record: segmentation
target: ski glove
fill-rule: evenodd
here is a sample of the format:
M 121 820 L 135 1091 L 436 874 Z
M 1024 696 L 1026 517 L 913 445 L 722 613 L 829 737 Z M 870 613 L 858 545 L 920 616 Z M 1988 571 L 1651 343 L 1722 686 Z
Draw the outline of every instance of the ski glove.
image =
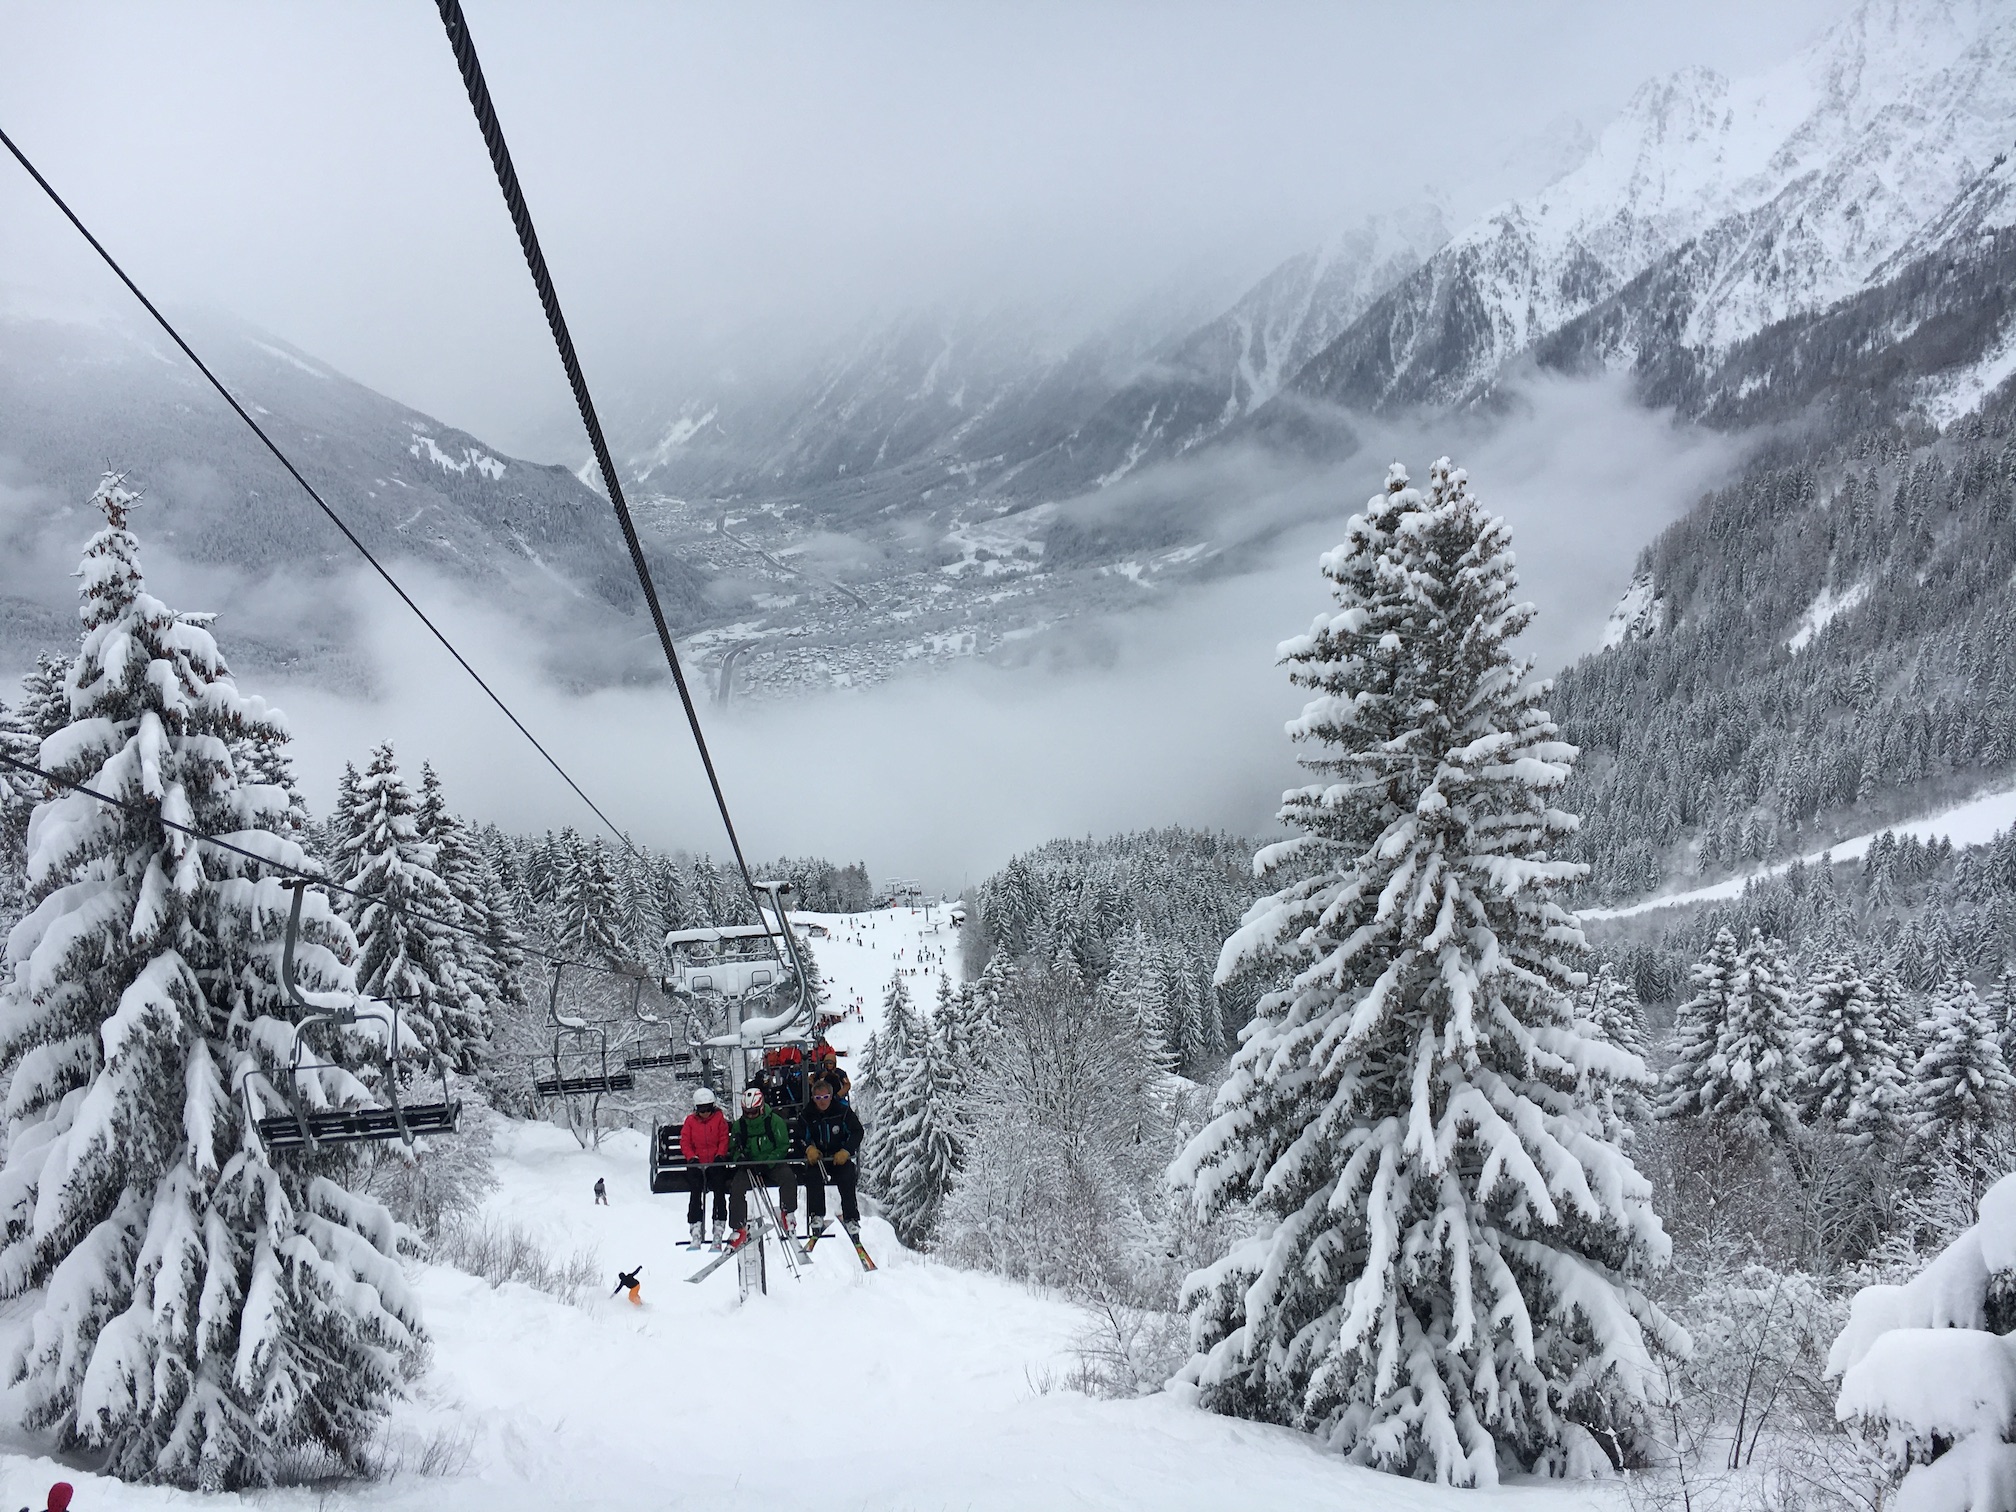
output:
M 849 1152 L 843 1148 L 834 1152 L 833 1160 L 836 1165 L 843 1165 L 847 1163 L 850 1157 Z
M 822 1157 L 822 1153 L 817 1146 L 808 1146 L 805 1152 L 805 1159 L 807 1163 L 818 1163 Z

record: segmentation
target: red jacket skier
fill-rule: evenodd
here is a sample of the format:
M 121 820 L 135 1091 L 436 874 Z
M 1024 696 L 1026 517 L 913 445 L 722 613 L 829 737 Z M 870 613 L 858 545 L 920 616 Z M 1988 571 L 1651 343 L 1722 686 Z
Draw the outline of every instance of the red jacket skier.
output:
M 694 1111 L 682 1123 L 680 1138 L 681 1157 L 702 1168 L 691 1172 L 688 1212 L 690 1242 L 696 1246 L 705 1242 L 704 1214 L 706 1194 L 713 1193 L 713 1215 L 717 1238 L 725 1237 L 728 1217 L 727 1194 L 730 1172 L 719 1164 L 728 1154 L 731 1125 L 721 1110 L 711 1090 L 703 1087 L 693 1094 Z

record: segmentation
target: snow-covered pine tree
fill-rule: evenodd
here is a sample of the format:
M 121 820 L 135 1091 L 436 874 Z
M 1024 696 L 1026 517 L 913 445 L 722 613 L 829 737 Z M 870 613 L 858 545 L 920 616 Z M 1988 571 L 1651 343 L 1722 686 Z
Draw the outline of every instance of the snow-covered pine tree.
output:
M 1916 1148 L 1955 1160 L 1979 1191 L 2000 1172 L 1987 1170 L 1988 1135 L 2010 1117 L 2012 1080 L 2000 1050 L 1998 1030 L 1972 982 L 1950 969 L 1928 1004 L 1920 1032 L 1924 1047 L 1913 1073 L 1911 1092 L 1911 1131 Z
M 1919 1037 L 1919 1015 L 1892 959 L 1884 958 L 1867 975 L 1868 985 L 1879 1010 L 1879 1020 L 1886 1038 L 1897 1050 L 1902 1073 L 1906 1080 L 1922 1049 Z
M 1902 1106 L 1904 1084 L 1898 1068 L 1900 1052 L 1887 1038 L 1882 1009 L 1854 961 L 1843 951 L 1820 966 L 1811 977 L 1802 1000 L 1802 1112 L 1808 1122 L 1831 1123 L 1856 1147 L 1868 1147 L 1895 1129 Z
M 44 652 L 38 654 L 35 665 L 23 678 L 23 693 L 19 712 L 29 731 L 39 739 L 46 739 L 71 723 L 71 707 L 68 689 L 68 679 L 75 657 Z
M 570 829 L 563 831 L 559 856 L 559 872 L 554 893 L 554 931 L 556 948 L 583 961 L 609 963 L 626 956 L 622 930 L 622 904 L 606 851 L 599 836 L 586 843 Z
M 892 1165 L 884 1182 L 883 1210 L 902 1243 L 913 1249 L 928 1248 L 941 1208 L 958 1170 L 958 1151 L 953 1132 L 952 1078 L 942 1025 L 935 1020 L 922 1025 L 915 1047 L 903 1064 L 887 1106 L 881 1112 L 877 1122 L 890 1131 L 882 1147 Z
M 901 1111 L 897 1100 L 923 1039 L 923 1028 L 901 973 L 892 976 L 884 993 L 880 1025 L 865 1048 L 854 1093 L 861 1106 L 867 1133 L 861 1153 L 862 1181 L 873 1195 L 886 1199 L 900 1152 L 895 1126 Z
M 974 1054 L 971 1017 L 972 997 L 970 988 L 952 989 L 949 975 L 941 975 L 931 1022 L 939 1037 L 944 1066 L 948 1104 L 954 1111 L 963 1106 L 964 1095 L 970 1088 L 974 1075 Z M 953 1119 L 955 1147 L 957 1116 Z
M 424 762 L 415 818 L 416 832 L 451 903 L 447 917 L 467 932 L 443 931 L 440 939 L 447 957 L 450 997 L 442 1006 L 441 1019 L 448 1038 L 456 1047 L 456 1069 L 472 1074 L 488 1048 L 493 1032 L 493 1004 L 504 1000 L 503 969 L 492 942 L 486 869 L 466 824 L 448 809 L 439 777 L 429 762 Z
M 368 767 L 358 780 L 351 811 L 343 818 L 344 848 L 338 859 L 341 881 L 362 896 L 345 898 L 344 910 L 358 941 L 356 989 L 378 999 L 399 999 L 403 1025 L 409 1025 L 426 1051 L 464 1070 L 474 1068 L 482 1049 L 482 1038 L 469 1039 L 448 929 L 436 921 L 454 922 L 455 902 L 433 867 L 432 849 L 420 837 L 417 801 L 398 769 L 391 744 L 377 746 Z
M 1694 993 L 1676 1011 L 1672 1043 L 1674 1058 L 1662 1077 L 1657 1112 L 1659 1118 L 1706 1117 L 1726 1091 L 1725 1070 L 1719 1058 L 1732 999 L 1738 987 L 1740 953 L 1734 933 L 1725 926 L 1717 934 L 1706 956 L 1689 970 Z
M 1794 1049 L 1797 1027 L 1792 976 L 1777 943 L 1755 929 L 1738 962 L 1735 987 L 1730 997 L 1715 1060 L 1719 1070 L 1718 1084 L 1708 1108 L 1709 1116 L 1735 1124 L 1755 1137 L 1787 1138 L 1799 1127 L 1796 1098 L 1799 1070 Z
M 1137 922 L 1114 947 L 1110 967 L 1099 988 L 1117 1010 L 1131 1021 L 1149 1059 L 1162 1071 L 1173 1070 L 1177 1063 L 1177 1053 L 1172 1044 L 1171 1005 L 1168 999 L 1169 976 L 1161 949 L 1149 939 L 1143 926 Z
M 335 805 L 322 825 L 321 849 L 332 875 L 340 880 L 345 863 L 343 859 L 355 837 L 350 827 L 355 821 L 359 811 L 358 786 L 361 779 L 354 762 L 346 762 L 338 779 Z
M 246 739 L 283 739 L 280 717 L 238 691 L 202 616 L 176 615 L 146 591 L 126 514 L 137 498 L 109 474 L 91 500 L 107 519 L 84 551 L 81 644 L 66 694 L 71 720 L 43 741 L 41 760 L 56 775 L 125 801 L 123 809 L 65 790 L 42 801 L 30 826 L 29 914 L 8 940 L 10 975 L 0 1007 L 0 1064 L 7 1073 L 8 1158 L 0 1180 L 0 1292 L 32 1309 L 8 1366 L 22 1420 L 116 1475 L 214 1491 L 268 1482 L 289 1453 L 320 1452 L 354 1468 L 418 1337 L 417 1313 L 394 1257 L 396 1230 L 384 1208 L 354 1196 L 304 1162 L 269 1163 L 241 1099 L 285 1083 L 293 1030 L 277 972 L 290 896 L 257 864 L 165 828 L 163 816 L 300 870 L 309 859 L 286 830 L 285 804 L 271 786 L 242 784 L 230 753 Z M 297 967 L 308 991 L 347 994 L 350 933 L 311 892 Z M 329 1103 L 369 1100 L 358 1080 L 333 1067 L 302 1078 L 302 1094 Z
M 1827 1375 L 1842 1380 L 1836 1413 L 1874 1439 L 1903 1479 L 1893 1498 L 1871 1498 L 1871 1504 L 1913 1512 L 2005 1512 L 2016 1504 L 2016 1406 L 2009 1387 L 2007 1311 L 2011 1257 L 2016 1257 L 2016 1176 L 2003 1176 L 1980 1198 L 1978 1219 L 1907 1283 L 1866 1286 L 1852 1301 L 1848 1322 L 1828 1352 Z
M 1630 981 L 1618 975 L 1612 964 L 1605 963 L 1581 994 L 1578 1005 L 1585 1020 L 1603 1040 L 1623 1050 L 1643 1065 L 1648 1049 L 1642 1003 Z M 1646 1089 L 1650 1083 L 1649 1073 L 1620 1081 L 1599 1075 L 1597 1093 L 1613 1117 L 1613 1126 L 1621 1136 L 1630 1126 L 1643 1123 L 1651 1111 Z
M 1984 997 L 1984 1003 L 1997 1030 L 2006 1065 L 2016 1067 L 2016 962 L 2005 962 L 1994 983 Z
M 1186 1371 L 1212 1408 L 1308 1429 L 1358 1463 L 1455 1484 L 1494 1484 L 1502 1469 L 1573 1468 L 1604 1452 L 1629 1462 L 1643 1455 L 1653 1351 L 1687 1343 L 1644 1293 L 1643 1280 L 1670 1252 L 1647 1182 L 1613 1141 L 1585 1091 L 1593 1074 L 1634 1075 L 1633 1057 L 1576 1031 L 1567 958 L 1584 947 L 1578 927 L 1551 895 L 1585 869 L 1553 857 L 1576 823 L 1551 803 L 1576 757 L 1537 702 L 1545 690 L 1507 648 L 1533 612 L 1517 602 L 1509 537 L 1444 458 L 1418 492 L 1398 466 L 1322 566 L 1341 607 L 1281 649 L 1295 682 L 1315 692 L 1290 734 L 1324 748 L 1303 761 L 1321 780 L 1285 794 L 1282 818 L 1302 832 L 1255 858 L 1261 871 L 1292 865 L 1308 874 L 1255 905 L 1221 954 L 1219 980 L 1262 958 L 1293 979 L 1261 999 L 1207 1124 L 1174 1167 L 1206 1219 L 1243 1201 L 1260 1220 L 1254 1233 L 1185 1285 L 1196 1353 Z

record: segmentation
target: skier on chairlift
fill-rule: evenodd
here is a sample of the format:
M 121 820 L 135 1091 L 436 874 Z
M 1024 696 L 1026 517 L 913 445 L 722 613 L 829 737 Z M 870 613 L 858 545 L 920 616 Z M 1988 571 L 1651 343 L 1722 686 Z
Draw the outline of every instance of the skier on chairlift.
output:
M 797 1168 L 788 1161 L 791 1134 L 783 1116 L 766 1105 L 761 1086 L 752 1086 L 744 1094 L 744 1115 L 731 1126 L 729 1154 L 736 1167 L 730 1190 L 729 1222 L 733 1231 L 732 1243 L 741 1244 L 747 1229 L 747 1193 L 752 1182 L 778 1185 L 780 1214 L 784 1232 L 790 1235 L 797 1206 L 798 1188 Z
M 681 1156 L 696 1165 L 687 1210 L 690 1241 L 696 1247 L 706 1242 L 705 1215 L 706 1197 L 711 1194 L 716 1242 L 725 1240 L 728 1223 L 728 1193 L 730 1170 L 720 1163 L 729 1153 L 730 1126 L 710 1088 L 701 1087 L 693 1095 L 693 1111 L 683 1122 L 680 1135 Z
M 858 1241 L 859 1215 L 857 1196 L 858 1169 L 854 1161 L 865 1135 L 861 1121 L 841 1095 L 842 1074 L 836 1072 L 814 1083 L 811 1106 L 805 1118 L 805 1181 L 808 1230 L 816 1235 L 826 1228 L 825 1182 L 829 1177 L 840 1193 L 842 1226 Z

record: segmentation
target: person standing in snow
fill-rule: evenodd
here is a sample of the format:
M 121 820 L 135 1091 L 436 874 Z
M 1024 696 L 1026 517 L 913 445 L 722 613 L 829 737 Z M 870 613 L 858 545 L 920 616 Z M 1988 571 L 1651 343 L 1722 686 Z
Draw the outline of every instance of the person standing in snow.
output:
M 825 1181 L 829 1176 L 840 1195 L 842 1224 L 851 1235 L 858 1233 L 859 1215 L 857 1196 L 858 1168 L 855 1161 L 865 1133 L 860 1118 L 842 1098 L 838 1074 L 814 1084 L 811 1106 L 806 1115 L 804 1177 L 809 1230 L 816 1234 L 826 1227 Z
M 594 1185 L 593 1192 L 595 1203 L 599 1205 L 608 1205 L 608 1200 L 605 1179 L 598 1177 Z
M 730 1174 L 727 1167 L 718 1163 L 727 1156 L 730 1142 L 730 1126 L 710 1089 L 702 1087 L 693 1094 L 693 1111 L 682 1124 L 680 1142 L 682 1158 L 697 1165 L 690 1193 L 687 1213 L 690 1241 L 697 1245 L 705 1242 L 704 1210 L 707 1195 L 711 1192 L 716 1239 L 724 1237 L 728 1217 L 727 1194 Z
M 798 1182 L 796 1167 L 788 1162 L 791 1135 L 783 1117 L 766 1105 L 761 1086 L 751 1086 L 744 1095 L 744 1115 L 730 1127 L 729 1157 L 736 1165 L 731 1187 L 729 1222 L 737 1237 L 747 1228 L 747 1193 L 752 1182 L 775 1183 L 779 1189 L 781 1217 L 784 1232 L 790 1234 L 797 1204 Z

